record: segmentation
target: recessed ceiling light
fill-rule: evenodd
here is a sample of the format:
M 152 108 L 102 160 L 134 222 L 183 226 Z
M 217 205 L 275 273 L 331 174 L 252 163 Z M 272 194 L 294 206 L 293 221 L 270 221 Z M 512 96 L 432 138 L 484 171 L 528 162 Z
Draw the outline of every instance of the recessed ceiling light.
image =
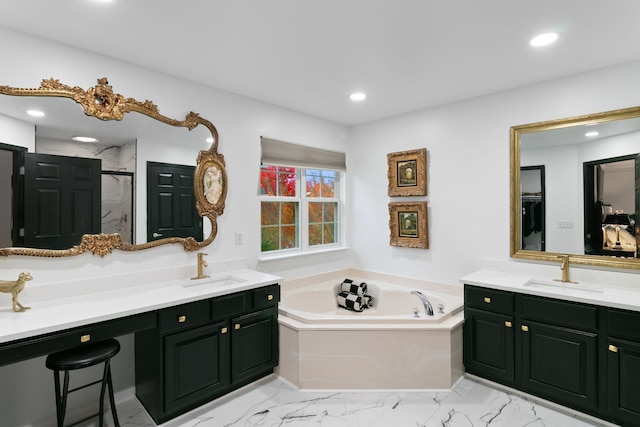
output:
M 79 142 L 92 143 L 98 142 L 100 141 L 96 138 L 83 136 L 75 136 L 71 138 L 73 139 L 72 140 Z
M 350 95 L 350 99 L 353 101 L 361 101 L 365 99 L 366 99 L 367 95 L 365 93 L 359 92 L 355 92 Z
M 28 115 L 36 117 L 44 117 L 45 115 L 45 113 L 41 111 L 37 110 L 28 110 L 27 113 Z
M 586 132 L 585 135 L 587 137 L 594 137 L 599 135 L 599 132 L 597 131 L 588 131 L 590 132 Z
M 541 34 L 535 37 L 530 40 L 530 45 L 536 47 L 546 46 L 551 44 L 555 42 L 558 38 L 560 34 L 553 32 Z

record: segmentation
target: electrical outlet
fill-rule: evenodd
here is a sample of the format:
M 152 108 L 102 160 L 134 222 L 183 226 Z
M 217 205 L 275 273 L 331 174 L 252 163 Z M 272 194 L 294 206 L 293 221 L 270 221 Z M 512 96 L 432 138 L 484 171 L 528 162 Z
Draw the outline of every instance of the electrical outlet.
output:
M 572 221 L 559 221 L 558 224 L 558 228 L 574 229 L 574 222 Z
M 243 243 L 243 238 L 242 233 L 238 232 L 236 232 L 235 235 L 235 244 L 238 245 L 242 245 Z

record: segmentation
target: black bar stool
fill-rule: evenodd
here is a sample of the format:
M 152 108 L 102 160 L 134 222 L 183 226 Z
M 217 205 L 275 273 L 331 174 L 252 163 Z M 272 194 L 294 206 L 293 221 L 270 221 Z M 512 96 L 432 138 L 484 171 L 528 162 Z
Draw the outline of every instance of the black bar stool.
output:
M 99 426 L 103 427 L 104 403 L 105 388 L 109 386 L 109 398 L 111 406 L 111 410 L 115 426 L 119 427 L 114 398 L 110 366 L 110 361 L 120 350 L 120 343 L 115 339 L 109 339 L 104 341 L 88 344 L 49 355 L 46 360 L 46 367 L 54 371 L 57 420 L 58 427 L 63 427 L 66 410 L 68 394 L 96 384 L 101 383 L 101 388 L 99 412 L 67 426 L 75 425 L 99 415 Z M 104 361 L 104 370 L 102 379 L 69 390 L 69 371 L 93 366 Z M 62 390 L 60 386 L 60 371 L 64 371 L 64 380 Z

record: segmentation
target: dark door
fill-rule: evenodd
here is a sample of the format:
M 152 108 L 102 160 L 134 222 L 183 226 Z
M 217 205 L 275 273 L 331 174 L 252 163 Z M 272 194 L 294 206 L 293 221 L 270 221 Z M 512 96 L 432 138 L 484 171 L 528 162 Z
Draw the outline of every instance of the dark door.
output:
M 147 192 L 148 196 L 147 217 L 147 242 L 169 237 L 193 237 L 200 242 L 203 238 L 202 219 L 197 212 L 194 194 L 194 180 L 195 166 L 190 166 L 151 162 L 147 162 Z
M 84 234 L 101 233 L 101 160 L 33 153 L 25 153 L 24 196 L 24 245 L 31 248 L 66 249 L 79 244 Z
M 468 308 L 465 308 L 464 343 L 464 363 L 467 371 L 503 383 L 513 382 L 515 378 L 514 360 L 514 321 L 512 316 Z
M 195 406 L 229 385 L 229 356 L 228 329 L 225 321 L 192 330 L 175 334 L 165 338 L 165 411 L 170 411 L 185 406 Z
M 591 409 L 597 407 L 597 373 L 598 369 L 597 358 L 597 334 L 561 327 L 541 324 L 534 322 L 523 322 L 522 331 L 522 376 L 523 386 L 541 396 L 549 396 L 553 401 L 561 402 L 573 407 Z
M 0 162 L 2 166 L 0 169 L 0 192 L 3 202 L 0 206 L 0 247 L 15 247 L 24 246 L 23 235 L 20 231 L 23 227 L 23 178 L 20 172 L 24 164 L 24 155 L 26 148 L 0 143 Z
M 232 341 L 231 348 L 231 379 L 234 383 L 260 375 L 273 369 L 278 363 L 278 331 L 277 308 L 271 308 L 233 319 Z
M 631 424 L 640 420 L 640 383 L 637 378 L 640 378 L 640 343 L 615 339 L 611 339 L 609 343 L 608 361 L 609 399 L 609 408 L 611 413 L 615 416 L 617 420 L 626 422 Z

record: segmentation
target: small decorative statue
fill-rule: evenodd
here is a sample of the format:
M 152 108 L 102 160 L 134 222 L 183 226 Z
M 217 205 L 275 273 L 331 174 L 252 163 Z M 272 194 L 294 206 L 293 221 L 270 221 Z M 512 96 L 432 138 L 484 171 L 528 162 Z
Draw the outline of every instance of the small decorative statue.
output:
M 32 276 L 27 272 L 21 272 L 17 280 L 13 281 L 8 281 L 0 280 L 0 292 L 10 293 L 12 294 L 13 308 L 13 312 L 22 312 L 30 308 L 22 305 L 18 300 L 18 295 L 24 288 L 26 282 L 32 280 Z

